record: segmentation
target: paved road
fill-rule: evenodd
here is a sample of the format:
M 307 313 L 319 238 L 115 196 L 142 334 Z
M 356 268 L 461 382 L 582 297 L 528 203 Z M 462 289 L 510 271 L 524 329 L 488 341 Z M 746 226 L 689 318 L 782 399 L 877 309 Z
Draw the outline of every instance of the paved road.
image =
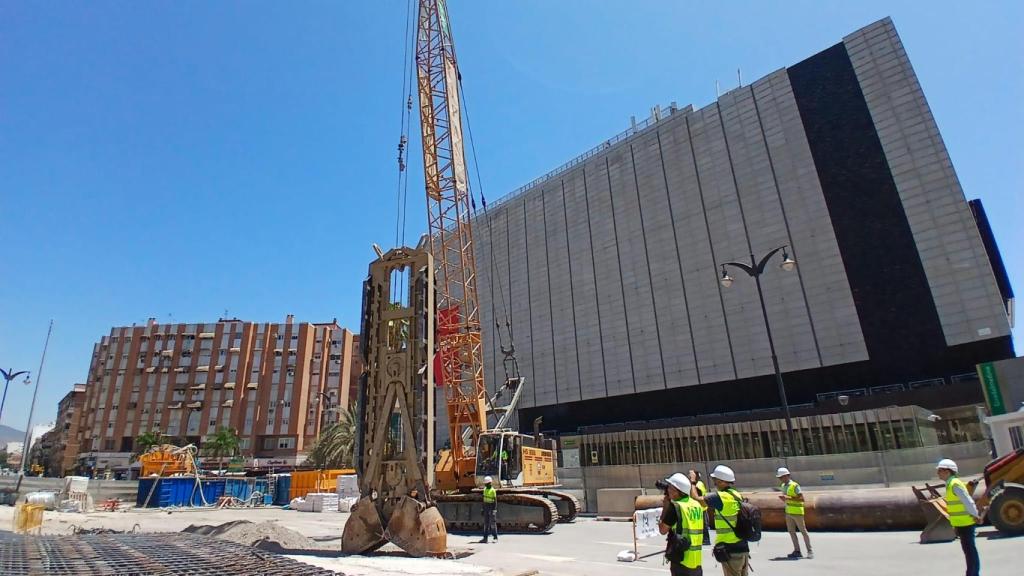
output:
M 641 541 L 640 554 L 657 553 L 651 557 L 632 563 L 616 562 L 616 554 L 622 550 L 632 548 L 631 523 L 579 519 L 575 524 L 559 526 L 549 535 L 508 535 L 501 537 L 498 544 L 472 544 L 478 538 L 456 535 L 449 535 L 449 546 L 469 546 L 478 551 L 465 561 L 499 569 L 507 576 L 514 576 L 535 569 L 543 576 L 643 576 L 668 573 L 668 567 L 662 564 L 660 552 L 664 543 L 655 539 Z M 811 535 L 815 550 L 815 560 L 773 560 L 791 552 L 791 543 L 787 533 L 764 533 L 762 541 L 752 547 L 754 576 L 846 576 L 859 575 L 882 576 L 918 576 L 959 575 L 964 573 L 963 557 L 958 542 L 920 546 L 917 532 L 819 533 Z M 988 538 L 995 532 L 990 528 L 983 528 L 978 542 L 984 576 L 1006 576 L 1022 574 L 1019 557 L 1024 550 L 1024 538 Z M 705 573 L 710 575 L 722 574 L 707 546 L 704 550 Z

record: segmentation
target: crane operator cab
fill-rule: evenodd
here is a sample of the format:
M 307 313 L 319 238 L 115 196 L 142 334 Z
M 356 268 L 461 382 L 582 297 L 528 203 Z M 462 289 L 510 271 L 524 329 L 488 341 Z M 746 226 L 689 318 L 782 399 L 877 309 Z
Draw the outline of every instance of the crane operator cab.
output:
M 507 430 L 494 430 L 479 434 L 476 474 L 477 485 L 482 486 L 484 477 L 489 476 L 499 480 L 500 486 L 508 487 L 539 486 L 551 485 L 555 483 L 553 451 L 536 447 L 534 437 Z

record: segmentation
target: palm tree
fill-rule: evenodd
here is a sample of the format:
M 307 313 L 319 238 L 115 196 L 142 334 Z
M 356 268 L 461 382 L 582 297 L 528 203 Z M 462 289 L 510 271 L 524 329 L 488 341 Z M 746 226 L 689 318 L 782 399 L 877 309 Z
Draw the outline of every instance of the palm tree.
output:
M 340 468 L 351 467 L 354 460 L 354 455 L 356 432 L 356 423 L 351 411 L 341 408 L 338 412 L 338 421 L 324 430 L 314 444 L 308 456 L 306 464 L 319 468 Z
M 238 455 L 240 444 L 236 429 L 223 427 L 218 427 L 215 433 L 207 437 L 204 442 L 202 449 L 206 455 L 212 456 L 218 458 L 218 470 L 223 469 L 222 462 L 224 456 L 233 456 Z
M 133 446 L 134 450 L 130 460 L 134 462 L 139 459 L 139 457 L 149 451 L 149 449 L 155 446 L 159 446 L 166 443 L 167 438 L 158 431 L 151 430 L 140 434 L 135 440 Z

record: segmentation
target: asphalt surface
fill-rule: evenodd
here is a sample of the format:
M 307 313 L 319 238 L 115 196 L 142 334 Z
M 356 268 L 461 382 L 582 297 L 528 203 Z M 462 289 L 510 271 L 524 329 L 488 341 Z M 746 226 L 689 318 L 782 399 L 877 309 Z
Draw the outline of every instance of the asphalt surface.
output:
M 478 538 L 456 535 L 449 535 L 449 545 L 467 545 L 477 552 L 464 561 L 499 569 L 507 576 L 536 572 L 542 576 L 640 576 L 669 573 L 668 566 L 662 563 L 661 553 L 665 543 L 659 538 L 640 541 L 639 553 L 655 555 L 630 563 L 618 562 L 615 557 L 620 550 L 632 549 L 631 524 L 627 522 L 607 522 L 584 518 L 573 524 L 559 525 L 548 535 L 508 535 L 500 537 L 498 544 L 472 544 Z M 789 560 L 782 558 L 793 550 L 787 532 L 764 533 L 761 543 L 751 545 L 754 576 L 786 575 L 829 576 L 834 575 L 907 576 L 962 575 L 966 570 L 959 542 L 922 545 L 918 543 L 918 532 L 875 532 L 811 533 L 811 539 L 815 554 L 815 559 Z M 1003 538 L 990 527 L 982 527 L 977 541 L 984 576 L 1006 576 L 1023 574 L 1019 558 L 1024 550 L 1024 537 Z M 713 559 L 710 548 L 706 545 L 703 556 L 704 574 L 722 574 L 721 568 Z

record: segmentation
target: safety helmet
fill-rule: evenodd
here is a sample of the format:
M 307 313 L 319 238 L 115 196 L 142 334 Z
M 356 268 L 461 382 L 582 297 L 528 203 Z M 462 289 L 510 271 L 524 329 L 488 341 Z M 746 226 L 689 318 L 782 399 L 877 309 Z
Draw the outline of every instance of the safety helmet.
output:
M 492 477 L 490 476 L 486 476 L 484 479 L 484 483 L 487 484 L 491 484 L 492 482 Z
M 776 477 L 779 478 L 791 474 L 787 467 L 781 467 L 777 469 Z
M 689 495 L 691 490 L 691 483 L 685 474 L 680 473 L 675 473 L 667 478 L 666 482 L 680 491 L 683 495 Z
M 728 482 L 734 482 L 736 481 L 734 472 L 730 467 L 722 465 L 718 465 L 710 475 L 713 478 Z
M 954 473 L 958 473 L 958 467 L 956 463 L 952 459 L 943 459 L 938 462 L 936 469 L 946 469 L 951 471 Z

